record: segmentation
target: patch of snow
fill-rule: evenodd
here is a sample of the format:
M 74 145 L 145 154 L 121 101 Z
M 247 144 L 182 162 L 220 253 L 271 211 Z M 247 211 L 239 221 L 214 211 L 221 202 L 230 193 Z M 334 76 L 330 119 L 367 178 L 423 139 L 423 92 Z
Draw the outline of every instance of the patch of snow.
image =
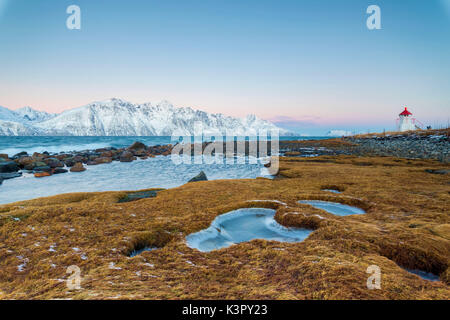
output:
M 123 268 L 115 266 L 115 263 L 114 262 L 110 262 L 109 267 L 109 269 L 116 270 L 120 270 Z

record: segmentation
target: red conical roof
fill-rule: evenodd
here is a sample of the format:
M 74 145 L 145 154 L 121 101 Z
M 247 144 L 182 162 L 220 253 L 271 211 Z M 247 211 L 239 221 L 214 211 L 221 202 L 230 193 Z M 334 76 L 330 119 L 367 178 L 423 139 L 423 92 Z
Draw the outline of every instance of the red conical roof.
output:
M 398 115 L 403 116 L 409 116 L 413 114 L 407 110 L 407 107 L 405 107 L 405 110 L 401 113 Z

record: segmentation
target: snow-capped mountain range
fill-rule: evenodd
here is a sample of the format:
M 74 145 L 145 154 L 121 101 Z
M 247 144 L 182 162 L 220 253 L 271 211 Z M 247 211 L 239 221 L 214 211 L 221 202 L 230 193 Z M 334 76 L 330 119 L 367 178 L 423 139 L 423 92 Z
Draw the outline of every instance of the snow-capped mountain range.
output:
M 236 118 L 219 114 L 213 114 L 189 108 L 177 108 L 165 100 L 156 104 L 147 103 L 143 104 L 133 104 L 129 102 L 114 98 L 104 101 L 96 102 L 57 114 L 52 114 L 34 110 L 28 107 L 13 111 L 0 106 L 0 135 L 15 136 L 61 135 L 68 136 L 152 136 L 193 135 L 196 128 L 199 124 L 204 135 L 223 135 L 227 134 L 238 135 L 255 135 L 264 131 L 279 130 L 279 135 L 292 135 L 288 131 L 277 127 L 269 121 L 260 119 L 253 115 L 249 115 L 244 118 Z

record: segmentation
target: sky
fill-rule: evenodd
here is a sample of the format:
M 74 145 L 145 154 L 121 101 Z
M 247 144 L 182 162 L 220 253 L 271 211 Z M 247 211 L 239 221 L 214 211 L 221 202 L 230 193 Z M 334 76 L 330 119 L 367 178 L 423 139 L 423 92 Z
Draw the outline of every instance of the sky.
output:
M 12 109 L 28 106 L 49 112 L 59 112 L 93 102 L 114 97 L 137 103 L 167 100 L 179 107 L 187 107 L 239 117 L 252 114 L 299 133 L 319 134 L 327 130 L 374 131 L 395 129 L 395 119 L 406 104 L 420 122 L 434 127 L 448 125 L 450 115 L 450 0 L 202 0 L 0 0 L 0 105 Z M 81 8 L 81 30 L 70 30 L 66 27 L 67 7 L 74 4 Z M 381 30 L 369 30 L 366 25 L 368 6 L 376 4 L 381 8 Z

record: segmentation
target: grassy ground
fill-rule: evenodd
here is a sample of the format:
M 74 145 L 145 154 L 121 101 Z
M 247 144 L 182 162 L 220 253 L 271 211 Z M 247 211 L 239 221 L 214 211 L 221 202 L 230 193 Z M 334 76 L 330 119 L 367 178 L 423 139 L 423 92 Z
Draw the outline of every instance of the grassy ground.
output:
M 354 137 L 357 138 L 364 138 L 383 137 L 387 135 L 392 135 L 390 136 L 399 135 L 407 136 L 414 135 L 420 136 L 441 135 L 446 135 L 448 138 L 450 135 L 450 128 L 443 128 L 441 129 L 419 130 L 414 130 L 402 132 L 396 131 L 391 131 L 380 133 L 372 133 L 355 135 Z
M 312 158 L 281 158 L 280 175 L 276 179 L 228 180 L 190 183 L 175 189 L 159 191 L 157 197 L 119 204 L 126 192 L 83 193 L 63 195 L 0 206 L 0 297 L 19 299 L 52 299 L 56 298 L 87 299 L 293 299 L 448 299 L 450 295 L 450 219 L 449 215 L 450 187 L 448 176 L 426 173 L 424 169 L 448 169 L 448 165 L 433 161 L 386 158 L 341 156 Z M 302 243 L 282 243 L 256 240 L 205 254 L 187 247 L 184 240 L 186 235 L 208 227 L 216 216 L 234 209 L 251 206 L 278 208 L 276 219 L 286 226 L 308 227 L 316 230 Z M 365 215 L 338 217 L 296 202 L 302 199 L 321 199 L 356 205 L 368 211 Z M 76 264 L 81 270 L 82 290 L 68 290 L 65 281 L 69 276 L 65 269 Z M 369 275 L 365 271 L 370 264 L 381 267 L 381 290 L 368 290 L 366 284 Z M 440 274 L 441 281 L 432 283 L 406 271 L 402 267 Z M 133 258 L 126 256 L 129 251 L 144 245 L 157 246 L 159 250 L 145 252 Z M 320 190 L 333 187 L 342 190 L 343 194 L 334 194 Z M 288 205 L 270 202 L 253 202 L 248 200 L 278 200 Z

